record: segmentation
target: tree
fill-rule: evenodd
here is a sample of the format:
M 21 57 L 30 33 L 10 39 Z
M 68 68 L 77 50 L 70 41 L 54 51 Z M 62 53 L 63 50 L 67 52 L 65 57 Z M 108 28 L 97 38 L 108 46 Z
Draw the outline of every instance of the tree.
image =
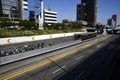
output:
M 5 28 L 6 26 L 7 20 L 3 18 L 0 18 L 0 28 Z
M 13 27 L 19 24 L 16 24 L 18 23 L 12 22 L 9 20 L 4 18 L 0 18 L 0 28 L 6 29 L 10 29 L 11 26 L 13 26 Z M 15 29 L 14 27 L 13 29 Z
M 19 21 L 19 26 L 23 27 L 23 29 L 29 30 L 33 29 L 37 29 L 37 27 L 34 21 L 22 20 Z

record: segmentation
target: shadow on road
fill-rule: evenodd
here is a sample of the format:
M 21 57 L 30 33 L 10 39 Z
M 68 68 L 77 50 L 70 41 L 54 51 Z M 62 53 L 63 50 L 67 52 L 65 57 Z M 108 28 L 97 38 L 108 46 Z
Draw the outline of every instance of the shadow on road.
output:
M 119 45 L 120 47 L 120 37 L 118 38 L 117 39 L 112 41 L 108 44 L 104 46 L 104 47 L 97 51 L 91 56 L 88 58 L 83 62 L 79 64 L 75 67 L 63 75 L 61 73 L 61 75 L 56 77 L 54 80 L 110 80 L 110 79 L 113 72 L 114 68 L 116 64 L 117 58 L 118 55 L 120 55 L 120 53 L 118 54 L 118 50 L 120 49 Z M 120 70 L 120 65 L 118 65 L 119 67 L 119 72 Z M 119 80 L 117 79 L 111 79 L 112 80 Z M 119 35 L 120 33 L 118 34 L 115 35 Z

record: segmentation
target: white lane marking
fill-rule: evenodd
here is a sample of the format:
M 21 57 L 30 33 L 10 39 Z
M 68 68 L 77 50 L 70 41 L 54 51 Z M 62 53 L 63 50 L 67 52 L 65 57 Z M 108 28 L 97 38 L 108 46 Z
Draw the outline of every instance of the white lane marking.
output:
M 52 72 L 54 74 L 61 70 L 62 69 L 66 67 L 67 66 L 64 66 Z
M 89 53 L 91 53 L 95 50 L 90 50 Z
M 75 59 L 78 60 L 84 57 L 85 56 L 81 56 L 77 58 Z

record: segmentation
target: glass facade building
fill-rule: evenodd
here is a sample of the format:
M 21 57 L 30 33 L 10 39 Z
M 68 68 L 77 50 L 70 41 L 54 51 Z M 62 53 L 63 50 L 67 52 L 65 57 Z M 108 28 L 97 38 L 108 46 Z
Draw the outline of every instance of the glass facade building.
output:
M 0 0 L 0 17 L 9 19 L 13 20 L 17 21 L 15 20 L 20 20 L 22 17 L 22 13 L 21 10 L 22 12 L 22 7 L 20 6 L 22 6 L 21 2 L 23 1 L 20 0 Z
M 35 16 L 35 11 L 29 11 L 29 20 L 31 21 L 35 21 L 36 15 Z

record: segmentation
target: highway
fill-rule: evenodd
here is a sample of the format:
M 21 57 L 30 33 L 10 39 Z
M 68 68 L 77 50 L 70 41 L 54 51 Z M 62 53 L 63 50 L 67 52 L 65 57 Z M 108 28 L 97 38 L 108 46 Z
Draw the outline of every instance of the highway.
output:
M 58 79 L 59 80 L 110 80 L 114 65 L 116 62 L 116 57 L 119 55 L 118 52 L 120 48 L 119 45 L 120 47 L 120 37 L 116 39 L 111 42 L 107 45 L 105 46 L 101 49 L 96 52 L 95 53 L 95 54 L 90 57 L 82 63 L 78 65 L 73 69 L 69 71 L 69 72 Z
M 56 79 L 61 80 L 105 80 L 106 77 L 105 77 L 109 71 L 110 68 L 108 68 L 109 63 L 110 63 L 114 56 L 116 51 L 114 48 L 116 49 L 117 48 L 113 46 L 120 46 L 116 44 L 120 44 L 119 37 L 119 35 L 112 35 L 114 36 L 109 35 L 107 36 L 101 37 L 97 39 L 83 43 L 67 48 L 52 52 L 42 55 L 34 57 L 19 61 L 9 64 L 1 66 L 0 67 L 0 79 L 3 80 L 58 80 Z

